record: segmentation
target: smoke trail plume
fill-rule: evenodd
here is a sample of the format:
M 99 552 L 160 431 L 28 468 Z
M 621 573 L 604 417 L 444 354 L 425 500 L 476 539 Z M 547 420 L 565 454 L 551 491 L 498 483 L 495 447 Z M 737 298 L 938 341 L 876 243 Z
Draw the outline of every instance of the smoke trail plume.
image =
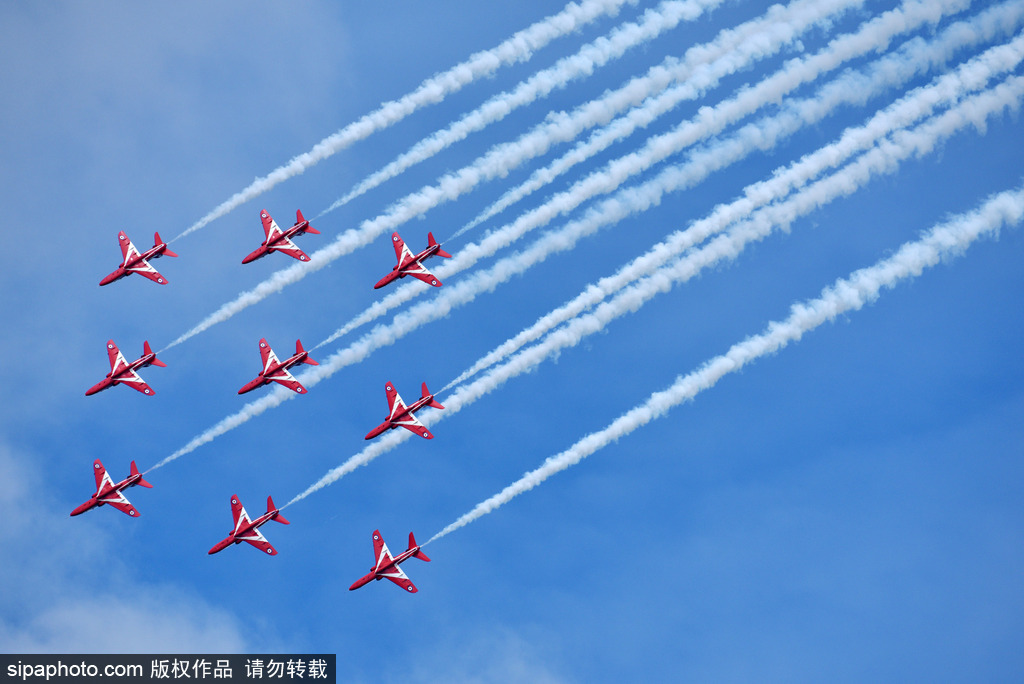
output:
M 685 230 L 678 231 L 620 269 L 616 274 L 604 278 L 584 289 L 577 297 L 542 317 L 532 325 L 494 349 L 440 391 L 445 391 L 510 355 L 523 346 L 601 302 L 606 297 L 642 277 L 653 274 L 672 258 L 770 202 L 776 202 L 826 169 L 836 167 L 890 133 L 931 114 L 936 108 L 956 101 L 971 92 L 987 86 L 989 80 L 998 74 L 1015 69 L 1024 59 L 1024 37 L 1019 37 L 1005 45 L 995 47 L 961 65 L 957 70 L 939 77 L 930 85 L 917 88 L 875 115 L 864 125 L 846 130 L 838 141 L 806 156 L 786 169 L 777 170 L 770 179 L 748 186 L 740 199 L 726 205 L 720 205 L 707 217 L 696 222 Z M 975 101 L 960 104 L 948 116 L 961 116 L 964 111 L 974 111 Z
M 497 95 L 444 130 L 438 131 L 362 182 L 350 193 L 337 201 L 323 213 L 339 207 L 400 173 L 411 166 L 427 159 L 472 133 L 504 118 L 516 109 L 527 105 L 576 79 L 590 76 L 596 69 L 621 56 L 628 50 L 651 40 L 685 20 L 692 21 L 705 11 L 720 4 L 723 0 L 663 0 L 656 9 L 647 9 L 639 21 L 625 23 L 604 36 L 584 46 L 574 55 L 561 59 L 553 66 L 537 73 L 517 86 L 514 90 Z
M 299 378 L 308 388 L 329 377 L 344 367 L 360 361 L 377 348 L 388 345 L 427 322 L 446 315 L 456 306 L 474 299 L 476 295 L 489 290 L 541 259 L 556 248 L 565 248 L 575 235 L 594 230 L 600 221 L 617 220 L 630 212 L 643 210 L 657 203 L 665 185 L 660 183 L 650 187 L 646 185 L 621 191 L 618 205 L 603 204 L 604 212 L 590 211 L 583 221 L 568 224 L 569 235 L 546 236 L 522 254 L 503 260 L 487 271 L 478 273 L 450 288 L 434 300 L 401 313 L 387 326 L 378 326 L 348 347 L 335 353 Z M 989 112 L 1016 104 L 1024 87 L 1024 77 L 1011 79 L 998 88 L 961 103 L 958 107 L 913 131 L 906 132 L 887 147 L 879 171 L 892 170 L 896 158 L 905 158 L 906 154 L 927 152 L 941 138 L 970 123 L 980 128 Z M 157 468 L 187 453 L 295 395 L 282 389 L 249 404 L 239 412 L 226 418 L 194 439 L 187 445 L 159 463 Z M 836 187 L 820 182 L 814 186 L 815 192 L 802 195 L 802 204 L 790 203 L 774 210 L 773 220 L 780 222 L 791 221 L 796 211 L 808 211 L 821 204 L 828 191 L 841 192 L 850 185 L 846 179 L 831 181 Z M 874 162 L 862 162 L 858 169 L 875 170 Z M 764 221 L 752 230 L 764 230 Z M 975 36 L 976 29 L 965 32 Z M 900 150 L 909 150 L 900 157 Z M 864 159 L 874 160 L 866 154 Z
M 691 185 L 755 149 L 769 149 L 805 124 L 820 120 L 841 104 L 862 104 L 871 96 L 923 72 L 937 64 L 944 64 L 956 50 L 1002 32 L 1019 20 L 1024 4 L 1018 0 L 992 8 L 970 20 L 950 25 L 931 43 L 916 37 L 861 72 L 849 72 L 822 88 L 815 97 L 802 100 L 787 100 L 781 113 L 761 122 L 745 126 L 729 140 L 693 153 L 684 171 L 660 177 L 661 191 L 646 185 L 641 193 L 654 195 Z M 701 126 L 715 126 L 715 115 L 727 112 L 739 100 L 735 98 L 704 111 L 696 120 L 685 122 L 672 131 L 648 141 L 643 150 L 621 157 L 490 235 L 477 244 L 466 246 L 436 271 L 442 280 L 511 244 L 522 235 L 575 208 L 597 194 L 611 192 L 627 178 L 641 172 L 699 138 Z M 293 264 L 223 306 L 165 348 L 173 347 L 269 296 L 370 241 L 384 231 L 417 214 L 417 207 L 403 203 L 397 210 L 363 223 L 359 229 L 346 230 L 330 245 L 315 252 L 309 262 Z M 622 212 L 621 198 L 603 202 L 599 208 L 590 210 L 584 221 L 571 224 L 575 231 L 604 211 Z M 408 300 L 411 292 L 407 287 L 385 298 L 392 306 Z M 633 193 L 631 198 L 645 210 L 658 201 Z
M 217 207 L 174 239 L 174 241 L 199 229 L 273 187 L 379 130 L 392 125 L 424 106 L 437 103 L 471 82 L 495 72 L 499 67 L 530 59 L 533 53 L 557 38 L 572 32 L 606 14 L 617 14 L 622 5 L 636 0 L 583 0 L 569 3 L 560 13 L 548 17 L 515 34 L 495 48 L 473 54 L 468 60 L 423 82 L 416 90 L 397 100 L 389 102 L 321 141 L 309 151 L 300 155 L 251 184 Z
M 573 138 L 581 131 L 608 120 L 619 110 L 643 100 L 673 80 L 685 82 L 655 97 L 599 135 L 606 142 L 625 136 L 639 125 L 645 125 L 683 100 L 700 96 L 719 82 L 720 78 L 747 66 L 754 60 L 773 54 L 812 25 L 830 20 L 836 13 L 849 8 L 850 0 L 838 0 L 832 4 L 806 0 L 799 0 L 786 7 L 775 5 L 763 16 L 722 32 L 712 42 L 690 48 L 682 60 L 671 59 L 623 87 L 577 108 L 569 115 L 559 116 L 537 127 L 514 142 L 498 145 L 460 171 L 445 176 L 434 186 L 424 188 L 397 203 L 377 226 L 367 222 L 363 228 L 375 233 L 392 228 L 444 201 L 455 199 L 481 182 L 503 175 L 528 159 L 546 152 L 552 144 Z M 860 53 L 886 46 L 894 29 L 907 30 L 925 21 L 935 21 L 938 14 L 964 4 L 967 0 L 950 0 L 946 3 L 928 3 L 927 8 L 915 0 L 908 5 L 913 10 L 908 17 L 904 8 L 888 12 L 869 23 L 857 35 L 870 31 L 876 37 L 872 44 L 859 46 Z M 395 308 L 426 289 L 410 282 L 401 292 L 386 296 L 316 346 L 324 346 Z M 832 49 L 831 60 L 818 59 L 820 69 L 839 54 L 852 55 L 849 50 Z M 719 116 L 716 120 L 718 131 L 731 121 Z M 764 90 L 773 101 L 782 95 L 770 88 Z M 447 266 L 445 272 L 450 276 L 465 267 Z M 838 42 L 844 47 L 856 41 L 847 36 Z M 457 238 L 475 223 L 461 229 L 448 240 Z M 751 111 L 762 105 L 762 101 L 750 103 Z M 732 116 L 738 119 L 744 112 L 734 109 Z M 590 155 L 600 150 L 592 146 Z
M 818 122 L 843 103 L 863 104 L 867 99 L 938 64 L 944 64 L 956 50 L 1010 30 L 1024 18 L 1024 2 L 1013 2 L 994 8 L 968 21 L 955 23 L 930 42 L 916 38 L 861 70 L 848 72 L 821 87 L 811 98 L 787 100 L 779 113 L 747 125 L 729 137 L 693 150 L 688 163 L 664 170 L 653 179 L 635 187 L 624 189 L 585 212 L 584 216 L 547 235 L 518 255 L 501 260 L 498 264 L 444 289 L 437 297 L 408 311 L 429 316 L 432 308 L 445 312 L 474 298 L 479 292 L 491 289 L 556 252 L 573 248 L 578 240 L 610 224 L 659 204 L 664 194 L 693 186 L 711 174 L 757 150 L 768 150 L 806 124 Z M 703 127 L 715 128 L 745 94 L 737 97 L 703 110 L 696 121 L 685 122 L 672 131 L 653 138 L 640 151 L 627 154 L 595 172 L 475 244 L 468 245 L 435 270 L 442 281 L 467 268 L 597 194 L 611 190 L 692 141 Z M 426 288 L 414 284 L 392 292 L 330 336 L 326 343 L 412 299 Z M 801 67 L 811 60 L 794 60 L 782 74 L 807 74 Z
M 895 172 L 900 161 L 913 154 L 922 154 L 932 149 L 936 143 L 968 124 L 983 127 L 986 116 L 1018 103 L 1024 92 L 1024 77 L 1015 77 L 998 87 L 968 100 L 912 130 L 899 132 L 899 142 L 886 141 L 847 167 L 813 184 L 785 202 L 768 207 L 705 247 L 652 274 L 625 290 L 591 314 L 574 319 L 568 326 L 550 334 L 541 342 L 517 354 L 475 381 L 458 389 L 445 399 L 446 412 L 425 417 L 423 422 L 430 427 L 500 387 L 508 380 L 532 369 L 564 348 L 578 344 L 584 337 L 599 331 L 611 320 L 636 310 L 652 297 L 691 277 L 702 268 L 737 255 L 751 240 L 761 238 L 777 226 L 788 226 L 792 221 L 838 197 L 852 193 L 877 173 Z M 391 449 L 382 449 L 361 452 L 331 471 L 290 502 L 295 502 L 335 482 L 349 472 Z M 319 378 L 336 372 L 336 355 L 324 365 L 310 372 Z M 356 356 L 348 359 L 345 365 L 363 358 Z M 370 351 L 364 346 L 359 353 L 364 355 Z M 827 156 L 830 151 L 826 148 L 820 153 Z
M 885 48 L 894 35 L 914 30 L 924 23 L 935 24 L 946 14 L 963 10 L 970 2 L 964 1 L 941 3 L 912 0 L 867 22 L 856 32 L 832 40 L 827 48 L 811 59 L 793 60 L 787 68 L 754 87 L 764 92 L 776 91 L 772 102 L 779 101 L 784 93 L 777 90 L 788 80 L 801 79 L 789 86 L 790 90 L 854 57 Z M 536 171 L 524 182 L 506 193 L 450 238 L 454 238 L 494 216 L 525 197 L 548 184 L 578 164 L 633 133 L 637 128 L 646 126 L 657 117 L 683 100 L 698 97 L 702 92 L 695 92 L 690 84 L 681 84 L 666 90 L 652 100 L 601 130 L 546 167 Z M 765 103 L 752 98 L 747 106 L 751 112 Z M 723 122 L 721 129 L 747 112 L 736 111 L 732 120 Z M 764 39 L 764 32 L 756 37 L 758 43 Z M 704 77 L 709 69 L 702 69 L 700 76 Z
M 770 323 L 764 332 L 735 345 L 726 353 L 710 360 L 700 368 L 677 380 L 670 388 L 651 394 L 647 401 L 624 414 L 602 430 L 587 435 L 566 450 L 547 459 L 542 465 L 481 503 L 433 536 L 427 543 L 432 542 L 495 510 L 519 495 L 537 486 L 551 476 L 576 464 L 600 449 L 667 413 L 671 409 L 716 384 L 719 379 L 761 357 L 778 351 L 824 323 L 846 312 L 858 310 L 878 298 L 883 288 L 892 288 L 902 280 L 917 276 L 940 260 L 963 252 L 979 237 L 996 233 L 1001 226 L 1018 224 L 1024 212 L 1024 187 L 992 197 L 976 210 L 934 228 L 920 240 L 906 244 L 895 254 L 871 267 L 863 269 L 825 289 L 819 298 L 792 306 L 790 317 L 783 321 Z

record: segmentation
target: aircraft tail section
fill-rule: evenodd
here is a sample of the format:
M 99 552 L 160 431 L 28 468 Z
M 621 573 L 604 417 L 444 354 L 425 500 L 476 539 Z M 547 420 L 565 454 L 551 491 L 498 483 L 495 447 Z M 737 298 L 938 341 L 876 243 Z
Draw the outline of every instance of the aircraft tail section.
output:
M 296 343 L 296 347 L 295 354 L 300 354 L 306 351 L 302 345 L 301 340 L 297 339 Z M 303 360 L 303 363 L 311 365 L 319 365 L 319 363 L 308 356 Z
M 166 247 L 160 255 L 174 257 L 178 257 L 178 254 Z M 154 232 L 154 247 L 163 243 L 163 241 L 158 232 Z
M 140 475 L 140 471 L 138 469 L 135 461 L 133 459 L 130 466 L 130 476 Z M 149 483 L 140 476 L 135 484 L 142 487 L 151 488 L 153 487 L 151 483 Z
M 274 504 L 271 496 L 268 495 L 267 504 L 267 512 L 270 513 L 276 510 L 278 510 Z M 273 519 L 280 523 L 285 524 L 290 524 L 290 522 L 286 519 L 278 512 L 276 516 Z
M 444 406 L 439 403 L 435 399 L 431 398 L 427 405 L 436 408 L 440 409 L 444 409 Z M 425 382 L 422 385 L 422 393 L 421 398 L 431 396 L 429 391 Z
M 438 244 L 435 239 L 431 232 L 428 232 L 428 248 Z M 451 254 L 439 248 L 435 254 L 438 256 L 446 258 L 451 258 Z
M 431 559 L 424 553 L 419 549 L 414 537 L 414 533 L 410 532 L 409 537 L 409 550 L 417 549 L 412 556 L 426 562 L 430 562 Z
M 307 222 L 307 225 L 303 232 L 306 232 L 314 234 L 319 234 L 321 232 L 312 227 L 312 225 Z M 305 220 L 301 211 L 302 210 L 296 210 L 296 223 L 298 224 L 304 222 Z
M 166 363 L 160 360 L 154 355 L 149 364 L 161 367 L 166 367 Z M 153 354 L 151 347 L 148 341 L 144 341 L 144 355 Z

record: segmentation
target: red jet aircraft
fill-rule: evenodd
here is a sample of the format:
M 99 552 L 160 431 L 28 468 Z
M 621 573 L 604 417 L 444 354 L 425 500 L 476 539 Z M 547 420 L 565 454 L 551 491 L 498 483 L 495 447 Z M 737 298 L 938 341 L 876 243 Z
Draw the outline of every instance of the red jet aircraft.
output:
M 241 263 L 246 264 L 263 257 L 273 251 L 279 251 L 303 262 L 309 262 L 309 257 L 291 241 L 292 237 L 305 233 L 319 234 L 320 232 L 312 227 L 304 218 L 300 210 L 296 212 L 296 223 L 286 231 L 282 231 L 266 210 L 261 210 L 261 218 L 266 237 L 265 241 L 255 250 L 243 259 Z
M 166 367 L 165 363 L 157 359 L 148 342 L 144 342 L 144 353 L 140 358 L 132 362 L 128 363 L 112 340 L 108 340 L 107 347 L 111 370 L 104 379 L 85 392 L 86 396 L 92 395 L 116 385 L 123 383 L 132 388 L 147 395 L 151 396 L 155 393 L 141 378 L 135 371 L 139 368 L 155 365 L 161 367 Z
M 214 554 L 233 544 L 237 544 L 244 541 L 265 552 L 269 555 L 277 555 L 277 551 L 257 529 L 269 520 L 275 520 L 283 524 L 290 524 L 273 504 L 272 497 L 268 496 L 267 503 L 267 512 L 255 520 L 251 520 L 236 494 L 231 496 L 231 504 L 234 521 L 234 527 L 227 537 L 209 550 L 208 554 Z
M 288 368 L 300 363 L 319 365 L 316 361 L 308 356 L 308 352 L 303 349 L 300 339 L 296 341 L 296 353 L 281 363 L 264 337 L 259 340 L 263 369 L 257 377 L 243 386 L 237 394 L 243 394 L 274 381 L 300 394 L 308 392 L 304 386 L 300 383 L 288 372 Z
M 448 258 L 452 257 L 435 241 L 432 233 L 428 232 L 428 247 L 415 256 L 396 232 L 391 235 L 398 262 L 392 271 L 375 284 L 374 289 L 382 288 L 397 279 L 407 276 L 412 276 L 435 287 L 439 287 L 443 284 L 428 270 L 422 265 L 422 261 L 433 255 Z
M 148 260 L 164 256 L 177 257 L 178 255 L 169 249 L 166 243 L 161 240 L 158 231 L 154 235 L 154 247 L 141 254 L 129 239 L 125 232 L 121 231 L 118 235 L 120 245 L 124 260 L 121 266 L 100 281 L 100 286 L 104 286 L 133 273 L 137 273 L 159 284 L 167 284 L 167 280 L 149 264 Z
M 378 436 L 387 430 L 403 427 L 427 439 L 433 439 L 432 435 L 421 422 L 417 420 L 413 414 L 422 407 L 429 406 L 440 409 L 445 409 L 442 405 L 434 400 L 434 396 L 429 393 L 425 381 L 422 385 L 422 397 L 408 408 L 391 383 L 387 382 L 385 387 L 390 409 L 390 413 L 385 421 L 369 432 L 364 439 L 368 440 Z
M 115 484 L 98 458 L 94 462 L 94 473 L 97 489 L 96 493 L 87 501 L 76 508 L 69 515 L 77 516 L 93 508 L 107 504 L 133 517 L 138 517 L 139 513 L 123 494 L 122 490 L 135 486 L 152 488 L 151 484 L 144 480 L 137 467 L 135 460 L 131 461 L 129 477 Z
M 361 578 L 350 586 L 350 591 L 357 589 L 373 580 L 388 579 L 404 589 L 410 593 L 416 593 L 418 590 L 408 577 L 398 566 L 411 556 L 427 562 L 431 561 L 421 550 L 420 546 L 416 544 L 413 533 L 409 534 L 409 548 L 397 557 L 392 556 L 381 536 L 379 530 L 375 530 L 373 534 L 374 551 L 376 559 L 375 566 L 371 568 L 371 572 Z

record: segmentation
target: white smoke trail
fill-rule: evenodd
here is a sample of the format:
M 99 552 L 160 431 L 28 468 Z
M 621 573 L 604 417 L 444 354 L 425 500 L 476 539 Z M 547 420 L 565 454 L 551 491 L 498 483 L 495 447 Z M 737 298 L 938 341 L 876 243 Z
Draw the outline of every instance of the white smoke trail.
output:
M 627 50 L 643 44 L 674 28 L 682 21 L 693 21 L 705 11 L 719 5 L 724 0 L 663 0 L 656 9 L 647 9 L 639 21 L 624 23 L 604 36 L 584 46 L 574 55 L 561 59 L 554 65 L 537 73 L 521 83 L 513 91 L 500 93 L 446 128 L 433 134 L 363 181 L 354 189 L 327 209 L 321 215 L 339 207 L 400 173 L 411 166 L 427 159 L 472 133 L 504 118 L 516 109 L 527 105 L 576 79 L 590 76 L 594 70 L 623 55 Z
M 569 115 L 557 117 L 537 127 L 514 142 L 498 145 L 466 167 L 405 198 L 377 221 L 364 223 L 363 229 L 378 234 L 423 213 L 442 202 L 451 200 L 470 190 L 482 181 L 501 176 L 528 159 L 544 153 L 552 144 L 570 139 L 582 131 L 609 119 L 618 111 L 647 97 L 673 80 L 692 79 L 650 100 L 627 117 L 628 125 L 645 125 L 684 99 L 697 97 L 716 85 L 721 78 L 777 51 L 812 25 L 830 20 L 837 12 L 850 8 L 850 0 L 822 3 L 817 0 L 799 0 L 785 7 L 776 4 L 763 16 L 722 32 L 712 42 L 690 48 L 682 60 L 668 60 L 645 76 L 582 106 Z M 815 68 L 828 69 L 828 65 L 887 45 L 894 31 L 905 31 L 924 23 L 937 21 L 943 12 L 961 8 L 968 0 L 949 0 L 943 3 L 912 0 L 901 9 L 888 12 L 869 23 L 855 36 L 846 36 L 830 50 L 830 58 L 816 60 L 820 65 L 804 72 L 809 75 Z M 410 283 L 399 292 L 373 304 L 365 311 L 319 344 L 318 348 L 379 317 L 426 289 L 418 283 Z M 761 103 L 746 98 L 752 109 L 782 96 L 776 88 L 760 89 Z M 868 46 L 857 38 L 869 32 L 876 37 Z M 719 131 L 731 122 L 722 116 L 715 119 Z M 626 135 L 623 124 L 614 125 L 614 137 Z M 464 268 L 448 266 L 445 272 L 450 275 Z M 473 226 L 466 226 L 448 239 L 453 239 Z M 735 108 L 731 115 L 738 119 L 744 113 Z M 857 51 L 851 51 L 848 46 L 859 43 Z
M 675 190 L 696 181 L 734 161 L 753 149 L 770 149 L 783 136 L 790 135 L 806 123 L 820 120 L 842 103 L 862 104 L 871 96 L 949 59 L 958 49 L 1003 32 L 1020 18 L 1024 4 L 1018 0 L 986 10 L 971 20 L 954 24 L 942 31 L 940 37 L 930 42 L 915 38 L 871 65 L 866 73 L 852 72 L 824 87 L 815 98 L 786 102 L 781 113 L 770 120 L 771 130 L 762 131 L 763 122 L 746 126 L 736 136 L 708 150 L 695 154 L 685 173 L 676 174 L 671 184 Z M 636 152 L 612 162 L 602 171 L 595 172 L 545 203 L 491 234 L 479 243 L 465 247 L 438 269 L 437 274 L 442 280 L 507 246 L 526 233 L 577 207 L 596 194 L 609 192 L 631 175 L 638 173 L 673 153 L 672 145 L 685 146 L 699 135 L 701 126 L 715 126 L 715 112 L 723 113 L 735 106 L 736 97 L 709 110 L 703 110 L 698 121 L 685 122 L 674 130 L 648 142 L 642 153 Z M 404 202 L 398 209 L 343 233 L 330 245 L 315 252 L 308 263 L 296 262 L 226 304 L 168 345 L 165 350 L 183 342 L 325 266 L 417 213 L 415 206 Z M 385 310 L 409 300 L 415 290 L 403 287 L 383 300 Z M 607 200 L 598 211 L 607 209 Z M 582 224 L 573 224 L 574 231 Z
M 424 303 L 396 316 L 389 326 L 378 326 L 348 347 L 333 354 L 316 367 L 303 374 L 300 379 L 308 388 L 329 377 L 342 368 L 360 361 L 377 348 L 388 345 L 427 322 L 446 315 L 455 307 L 472 300 L 478 294 L 490 290 L 558 248 L 565 248 L 581 234 L 595 230 L 601 221 L 615 221 L 630 213 L 646 209 L 660 201 L 660 193 L 673 185 L 657 180 L 620 192 L 616 201 L 608 200 L 602 205 L 603 211 L 590 211 L 585 219 L 567 225 L 568 233 L 545 236 L 524 253 L 501 261 L 485 273 L 478 273 L 455 286 L 449 288 L 432 302 Z M 228 417 L 192 440 L 189 444 L 162 461 L 159 466 L 186 454 L 205 443 L 292 397 L 294 393 L 282 390 L 249 404 L 236 414 Z M 958 121 L 974 122 L 978 126 L 984 117 L 976 111 L 968 117 L 942 119 L 947 122 L 943 127 L 935 129 L 937 135 L 948 130 Z M 978 27 L 972 26 L 963 34 L 976 36 Z M 999 104 L 990 93 L 988 101 L 993 108 Z
M 901 7 L 887 12 L 867 22 L 856 32 L 831 40 L 828 48 L 815 55 L 814 59 L 795 60 L 789 68 L 758 84 L 756 88 L 762 92 L 771 92 L 790 79 L 804 79 L 789 86 L 790 90 L 854 57 L 885 48 L 893 36 L 913 30 L 925 23 L 935 24 L 946 14 L 961 11 L 969 5 L 969 0 L 945 3 L 924 0 L 905 2 Z M 655 118 L 682 101 L 701 95 L 686 84 L 681 84 L 665 91 L 656 98 L 604 128 L 546 167 L 536 171 L 525 182 L 510 190 L 448 239 L 453 239 L 494 216 L 535 191 L 550 183 L 576 165 L 605 149 L 613 143 L 630 135 L 639 127 L 645 127 Z M 764 104 L 753 98 L 748 98 L 750 111 Z M 780 101 L 782 93 L 777 92 L 772 102 Z M 733 115 L 738 118 L 747 112 L 738 111 Z M 731 121 L 724 121 L 719 130 L 724 128 Z
M 764 238 L 775 226 L 788 226 L 792 221 L 838 197 L 852 193 L 878 173 L 894 173 L 900 161 L 913 154 L 922 154 L 932 149 L 937 143 L 968 124 L 983 128 L 986 116 L 1017 105 L 1024 94 L 1024 77 L 1014 77 L 996 88 L 969 99 L 912 130 L 899 132 L 893 141 L 885 141 L 850 165 L 810 186 L 786 201 L 762 210 L 707 246 L 650 275 L 624 291 L 589 315 L 574 319 L 567 327 L 551 333 L 541 342 L 517 354 L 475 381 L 458 389 L 444 400 L 445 412 L 424 417 L 423 422 L 429 426 L 455 414 L 484 395 L 500 387 L 508 380 L 530 370 L 564 348 L 578 344 L 584 337 L 599 331 L 611 320 L 637 309 L 652 297 L 691 277 L 702 268 L 737 255 L 750 240 Z M 327 486 L 390 449 L 376 449 L 371 453 L 365 450 L 329 472 L 291 501 L 295 502 Z M 321 377 L 322 366 L 310 372 Z M 825 148 L 820 152 L 827 156 L 832 150 Z M 331 368 L 325 372 L 331 375 L 338 368 Z
M 537 51 L 555 39 L 572 32 L 606 14 L 615 15 L 624 3 L 635 4 L 636 0 L 583 0 L 569 3 L 560 13 L 548 17 L 515 34 L 494 48 L 471 55 L 469 59 L 425 81 L 414 91 L 397 100 L 391 101 L 321 141 L 309 151 L 296 157 L 231 197 L 175 238 L 172 242 L 197 230 L 285 180 L 302 173 L 308 168 L 379 130 L 390 126 L 423 107 L 438 102 L 471 82 L 494 73 L 501 66 L 526 61 Z
M 544 360 L 604 329 L 611 321 L 637 310 L 652 298 L 697 275 L 701 270 L 737 256 L 750 242 L 762 239 L 778 228 L 786 229 L 796 219 L 838 198 L 852 193 L 878 174 L 895 172 L 900 162 L 910 156 L 926 154 L 940 141 L 967 125 L 984 126 L 985 117 L 1008 108 L 1016 108 L 1024 94 L 1024 77 L 1013 77 L 1004 84 L 973 98 L 909 131 L 900 131 L 840 171 L 809 186 L 788 199 L 760 210 L 701 248 L 687 253 L 671 264 L 664 266 L 637 280 L 633 285 L 619 290 L 611 300 L 602 304 L 590 313 L 573 318 L 563 327 L 549 333 L 543 340 L 519 353 L 474 382 L 459 389 L 444 401 L 449 414 L 456 412 L 463 406 L 496 389 L 509 379 L 532 369 Z M 696 224 L 691 228 L 699 233 L 699 228 Z
M 695 185 L 709 174 L 739 160 L 755 149 L 768 150 L 806 124 L 817 122 L 844 103 L 862 104 L 869 98 L 938 64 L 944 64 L 956 50 L 1013 29 L 1024 17 L 1024 2 L 1018 1 L 999 6 L 966 21 L 952 24 L 931 42 L 916 38 L 859 71 L 849 71 L 821 88 L 810 98 L 786 101 L 779 113 L 743 127 L 735 135 L 692 152 L 689 163 L 667 169 L 645 184 L 621 191 L 587 211 L 584 216 L 549 234 L 522 253 L 503 260 L 486 272 L 477 273 L 453 286 L 447 286 L 434 300 L 411 310 L 429 315 L 431 307 L 446 312 L 548 257 L 552 253 L 572 248 L 579 239 L 603 227 L 658 204 L 664 194 Z M 672 153 L 675 147 L 686 147 L 704 126 L 713 130 L 745 96 L 747 90 L 739 96 L 702 111 L 697 122 L 686 121 L 671 132 L 652 138 L 641 151 L 622 156 L 511 223 L 485 237 L 481 242 L 466 246 L 435 270 L 442 281 L 504 248 L 528 232 L 542 226 L 595 195 L 608 191 Z M 427 288 L 415 282 L 386 296 L 320 343 L 325 344 L 403 304 Z M 802 66 L 811 60 L 795 60 L 781 73 L 806 75 Z
M 700 368 L 677 380 L 670 388 L 651 394 L 647 401 L 624 414 L 603 429 L 585 436 L 568 449 L 547 459 L 542 465 L 481 503 L 433 536 L 427 543 L 432 542 L 495 510 L 519 495 L 537 486 L 553 475 L 578 463 L 591 454 L 665 414 L 679 404 L 714 386 L 718 380 L 761 357 L 778 351 L 808 332 L 846 312 L 855 311 L 878 298 L 883 288 L 892 288 L 901 281 L 918 275 L 941 260 L 962 253 L 979 237 L 996 234 L 1002 226 L 1019 224 L 1024 211 L 1024 187 L 992 197 L 977 209 L 934 228 L 919 241 L 904 244 L 897 253 L 871 267 L 857 271 L 824 290 L 819 298 L 792 306 L 790 317 L 783 321 L 770 323 L 764 332 L 735 345 L 726 353 L 710 360 Z
M 678 231 L 623 267 L 616 273 L 588 286 L 577 297 L 549 313 L 487 354 L 440 391 L 443 392 L 507 357 L 526 344 L 537 339 L 559 325 L 601 302 L 604 298 L 640 278 L 654 273 L 672 258 L 770 202 L 776 202 L 826 169 L 836 167 L 896 129 L 903 128 L 973 91 L 983 88 L 996 75 L 1015 69 L 1024 59 L 1024 35 L 1005 45 L 992 48 L 963 64 L 957 70 L 939 77 L 930 85 L 917 88 L 875 115 L 864 125 L 846 130 L 838 141 L 806 156 L 786 169 L 777 170 L 770 179 L 747 186 L 741 198 L 727 205 L 720 205 L 706 218 L 696 222 L 686 230 Z M 961 109 L 972 105 L 966 102 Z M 952 117 L 959 113 L 954 108 Z

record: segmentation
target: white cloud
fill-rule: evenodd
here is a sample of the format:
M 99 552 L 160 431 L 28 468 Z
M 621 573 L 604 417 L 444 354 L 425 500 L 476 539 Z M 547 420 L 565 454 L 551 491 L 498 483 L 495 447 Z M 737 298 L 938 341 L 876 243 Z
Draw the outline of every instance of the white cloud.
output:
M 168 584 L 151 584 L 137 578 L 118 558 L 117 544 L 89 517 L 70 519 L 66 510 L 48 496 L 48 486 L 30 464 L 39 460 L 0 442 L 0 506 L 6 511 L 0 537 L 5 552 L 0 568 L 0 642 L 6 652 L 22 653 L 35 652 L 72 653 L 92 652 L 209 653 L 244 652 L 250 648 L 239 620 L 229 612 L 211 605 L 187 587 Z M 87 515 L 117 515 L 107 509 Z M 82 501 L 88 497 L 88 490 L 83 490 Z

